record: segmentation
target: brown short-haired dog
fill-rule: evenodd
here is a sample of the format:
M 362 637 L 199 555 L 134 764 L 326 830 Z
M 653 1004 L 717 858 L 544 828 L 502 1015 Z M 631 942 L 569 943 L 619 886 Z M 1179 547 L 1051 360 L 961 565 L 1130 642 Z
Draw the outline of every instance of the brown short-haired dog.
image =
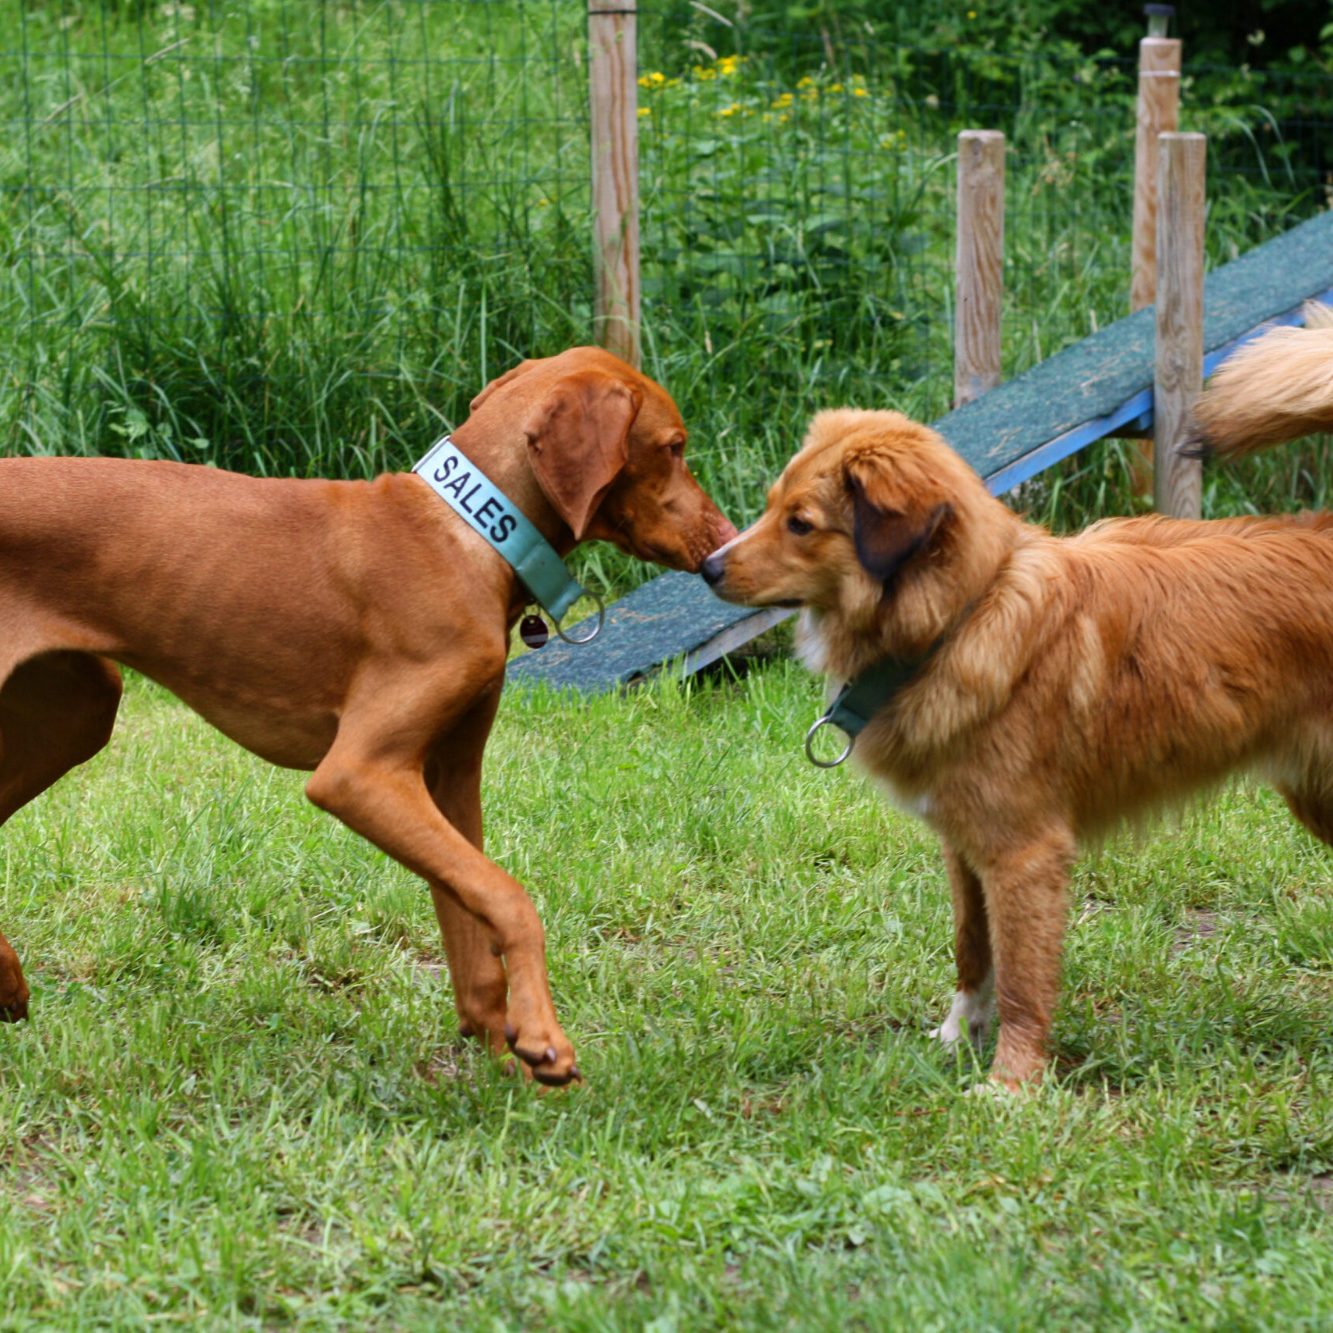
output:
M 934 431 L 893 412 L 838 410 L 816 415 L 804 444 L 771 489 L 763 517 L 704 564 L 704 577 L 726 599 L 753 605 L 788 604 L 804 608 L 798 640 L 807 663 L 840 683 L 891 657 L 911 665 L 906 682 L 865 727 L 853 753 L 897 802 L 929 822 L 942 839 L 954 906 L 958 994 L 938 1038 L 984 1037 L 997 997 L 1001 1027 L 991 1077 L 1010 1087 L 1040 1076 L 1057 993 L 1068 875 L 1079 840 L 1242 769 L 1260 770 L 1280 788 L 1296 817 L 1325 842 L 1333 843 L 1333 514 L 1186 523 L 1157 517 L 1105 521 L 1072 538 L 1057 538 L 1011 514 Z
M 510 629 L 530 597 L 506 560 L 412 473 L 387 474 L 372 482 L 257 479 L 190 465 L 98 459 L 18 458 L 0 464 L 0 823 L 109 739 L 120 695 L 119 661 L 166 685 L 232 739 L 273 763 L 312 771 L 308 797 L 427 881 L 438 913 L 463 1030 L 516 1052 L 544 1083 L 564 1083 L 577 1076 L 573 1049 L 557 1022 L 547 980 L 542 926 L 523 888 L 481 852 L 480 761 L 501 694 Z M 675 404 L 660 386 L 601 349 L 580 348 L 518 366 L 483 389 L 452 439 L 563 556 L 583 539 L 604 538 L 645 559 L 690 571 L 734 532 L 684 465 L 685 430 Z M 30 994 L 12 946 L 0 935 L 0 1018 L 26 1018 Z

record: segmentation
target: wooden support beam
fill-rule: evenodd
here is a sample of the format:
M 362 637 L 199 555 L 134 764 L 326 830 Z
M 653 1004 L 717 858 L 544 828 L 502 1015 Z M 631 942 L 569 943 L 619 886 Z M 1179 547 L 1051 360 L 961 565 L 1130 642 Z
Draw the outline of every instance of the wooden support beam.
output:
M 954 407 L 962 406 L 1001 382 L 1001 321 L 1003 285 L 1005 138 L 999 131 L 965 130 L 958 135 L 958 157 L 955 278 L 956 286 L 954 380 Z
M 594 340 L 638 368 L 640 362 L 640 313 L 636 0 L 588 0 L 592 197 L 594 216 L 595 263 Z
M 1202 388 L 1204 239 L 1206 140 L 1204 135 L 1171 133 L 1160 138 L 1156 257 L 1157 279 L 1154 402 L 1154 498 L 1158 511 L 1177 517 L 1200 517 L 1201 502 L 1201 463 L 1181 456 L 1178 450 L 1185 437 L 1189 408 Z

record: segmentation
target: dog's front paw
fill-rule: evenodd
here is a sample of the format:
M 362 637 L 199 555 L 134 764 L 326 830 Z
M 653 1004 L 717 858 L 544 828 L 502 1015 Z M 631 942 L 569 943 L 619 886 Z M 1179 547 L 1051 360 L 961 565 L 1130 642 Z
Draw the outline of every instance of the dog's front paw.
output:
M 975 1083 L 966 1089 L 963 1094 L 967 1098 L 984 1100 L 989 1099 L 1003 1103 L 1013 1100 L 1021 1094 L 1034 1092 L 1038 1085 L 1033 1083 L 1021 1082 L 992 1074 L 984 1081 Z
M 506 1023 L 504 1034 L 508 1047 L 523 1063 L 536 1081 L 549 1086 L 562 1086 L 581 1079 L 572 1045 L 556 1024 L 547 1032 L 538 1027 L 520 1028 Z
M 965 1038 L 978 1050 L 984 1045 L 993 1022 L 995 1009 L 993 993 L 986 987 L 973 992 L 956 991 L 948 1014 L 940 1026 L 931 1030 L 929 1036 L 947 1047 L 952 1047 Z

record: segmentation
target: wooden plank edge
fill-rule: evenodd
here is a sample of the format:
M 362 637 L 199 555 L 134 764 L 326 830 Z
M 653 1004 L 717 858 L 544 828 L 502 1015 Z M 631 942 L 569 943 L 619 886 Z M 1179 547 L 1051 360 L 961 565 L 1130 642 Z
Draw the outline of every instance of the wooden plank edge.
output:
M 797 614 L 794 610 L 784 607 L 769 607 L 758 610 L 755 615 L 728 626 L 685 656 L 682 667 L 682 675 L 692 675 Z

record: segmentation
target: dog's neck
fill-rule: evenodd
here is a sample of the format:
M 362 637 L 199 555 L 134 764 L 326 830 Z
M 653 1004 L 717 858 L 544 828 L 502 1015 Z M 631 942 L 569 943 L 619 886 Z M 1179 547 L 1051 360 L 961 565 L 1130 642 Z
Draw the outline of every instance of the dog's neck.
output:
M 562 558 L 578 544 L 570 529 L 553 507 L 538 482 L 530 463 L 526 435 L 509 430 L 489 429 L 470 418 L 451 433 L 452 441 L 531 522 Z
M 1005 522 L 969 526 L 968 531 L 994 534 L 984 546 L 973 544 L 965 551 L 957 549 L 923 556 L 920 566 L 905 570 L 887 595 L 868 580 L 863 588 L 851 589 L 840 605 L 822 610 L 806 610 L 797 633 L 799 653 L 809 668 L 827 675 L 837 685 L 856 677 L 884 659 L 925 660 L 939 640 L 951 638 L 974 609 L 979 606 L 1030 529 L 1004 507 L 986 495 L 984 504 L 1002 509 Z

